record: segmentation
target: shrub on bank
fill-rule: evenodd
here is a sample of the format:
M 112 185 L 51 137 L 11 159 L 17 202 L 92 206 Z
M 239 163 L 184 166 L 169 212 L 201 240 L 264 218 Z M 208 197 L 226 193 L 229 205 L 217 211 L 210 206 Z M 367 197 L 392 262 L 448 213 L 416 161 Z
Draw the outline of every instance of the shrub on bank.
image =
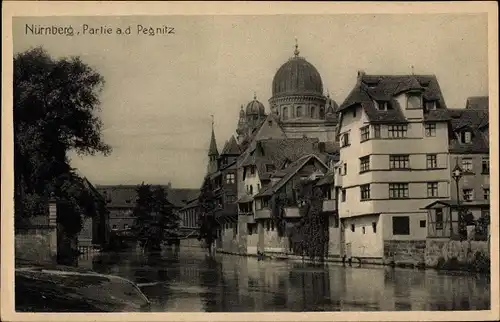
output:
M 436 266 L 437 269 L 446 270 L 461 270 L 474 272 L 485 273 L 490 273 L 490 260 L 489 256 L 480 251 L 476 251 L 474 255 L 474 259 L 469 262 L 460 262 L 457 257 L 452 257 L 447 260 L 443 257 L 439 257 Z

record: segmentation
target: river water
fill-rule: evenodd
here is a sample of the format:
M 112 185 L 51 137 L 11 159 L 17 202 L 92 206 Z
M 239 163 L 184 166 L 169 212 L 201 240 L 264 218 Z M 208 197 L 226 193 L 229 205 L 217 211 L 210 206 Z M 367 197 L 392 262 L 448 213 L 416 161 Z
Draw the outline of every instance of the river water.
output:
M 152 310 L 158 312 L 244 312 L 267 311 L 396 311 L 419 310 L 490 310 L 490 280 L 488 276 L 464 273 L 440 272 L 433 270 L 402 269 L 379 266 L 343 266 L 339 264 L 330 264 L 324 267 L 300 262 L 267 260 L 259 261 L 255 258 L 219 254 L 213 259 L 207 258 L 203 250 L 196 248 L 182 248 L 179 252 L 167 250 L 159 257 L 148 257 L 135 252 L 110 254 L 97 254 L 92 257 L 80 259 L 79 265 L 102 273 L 118 275 L 129 279 L 139 284 L 152 303 Z

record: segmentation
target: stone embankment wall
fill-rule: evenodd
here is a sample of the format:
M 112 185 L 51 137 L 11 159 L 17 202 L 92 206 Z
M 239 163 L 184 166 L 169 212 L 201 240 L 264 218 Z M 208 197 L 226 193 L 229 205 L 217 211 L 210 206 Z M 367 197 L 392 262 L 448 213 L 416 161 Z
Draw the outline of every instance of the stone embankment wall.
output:
M 18 229 L 15 235 L 15 256 L 16 260 L 35 262 L 38 263 L 51 262 L 56 260 L 57 252 L 57 244 L 53 246 L 53 235 L 56 234 L 56 228 L 42 227 L 37 228 L 26 228 Z
M 415 241 L 407 240 L 409 241 L 401 240 L 385 240 L 384 243 L 384 264 L 406 265 L 423 266 L 425 261 L 426 240 Z
M 460 241 L 433 239 L 428 239 L 426 242 L 425 255 L 425 262 L 426 266 L 441 269 L 456 269 L 478 271 L 489 271 L 490 263 L 490 251 L 489 242 L 483 241 Z
M 181 239 L 180 242 L 180 247 L 183 248 L 187 247 L 192 248 L 202 248 L 203 246 L 203 241 L 199 241 L 198 239 L 194 238 L 187 238 L 185 239 Z

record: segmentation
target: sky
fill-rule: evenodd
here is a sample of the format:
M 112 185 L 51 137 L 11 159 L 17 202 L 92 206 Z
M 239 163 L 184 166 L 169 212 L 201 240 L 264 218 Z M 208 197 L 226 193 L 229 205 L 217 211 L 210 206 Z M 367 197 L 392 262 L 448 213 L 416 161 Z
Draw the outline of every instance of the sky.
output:
M 411 74 L 413 65 L 414 74 L 436 74 L 448 108 L 463 108 L 468 96 L 488 95 L 487 14 L 353 15 L 336 15 L 196 16 L 55 17 L 26 17 L 13 19 L 13 44 L 15 54 L 40 45 L 55 57 L 78 56 L 103 76 L 106 82 L 101 97 L 100 117 L 104 123 L 103 140 L 114 148 L 109 156 L 78 156 L 70 152 L 71 164 L 95 184 L 165 184 L 170 181 L 175 188 L 199 188 L 205 173 L 211 129 L 211 115 L 214 115 L 216 139 L 220 150 L 236 129 L 240 107 L 253 99 L 254 91 L 268 112 L 273 77 L 278 68 L 292 56 L 297 37 L 300 54 L 317 68 L 322 77 L 324 88 L 340 105 L 356 82 L 357 71 L 362 70 L 369 74 Z M 80 35 L 34 35 L 26 31 L 26 25 L 72 26 Z M 91 28 L 108 27 L 113 29 L 131 27 L 131 35 L 98 35 L 82 34 L 84 23 Z M 174 34 L 154 35 L 137 34 L 137 25 L 174 28 Z

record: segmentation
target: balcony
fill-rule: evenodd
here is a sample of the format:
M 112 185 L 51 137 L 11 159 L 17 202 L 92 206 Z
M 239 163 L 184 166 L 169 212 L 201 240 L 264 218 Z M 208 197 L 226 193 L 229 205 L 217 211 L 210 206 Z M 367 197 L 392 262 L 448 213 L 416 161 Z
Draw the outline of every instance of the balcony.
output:
M 325 199 L 323 202 L 323 211 L 335 211 L 336 209 L 336 200 L 329 199 Z
M 284 208 L 285 212 L 285 218 L 297 218 L 301 217 L 300 212 L 298 207 L 286 207 Z
M 266 219 L 271 218 L 271 210 L 268 208 L 262 208 L 264 209 L 256 210 L 255 215 L 255 219 Z

